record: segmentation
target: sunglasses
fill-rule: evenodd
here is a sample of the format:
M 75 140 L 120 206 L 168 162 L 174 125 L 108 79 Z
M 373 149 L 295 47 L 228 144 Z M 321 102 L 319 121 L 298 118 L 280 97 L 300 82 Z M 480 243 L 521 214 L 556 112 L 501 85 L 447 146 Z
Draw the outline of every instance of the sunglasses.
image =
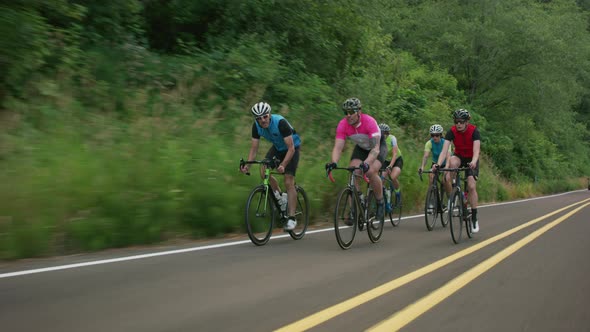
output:
M 440 134 L 432 134 L 429 136 L 434 137 L 439 137 L 442 135 Z
M 357 113 L 359 111 L 357 110 L 351 109 L 353 110 L 345 110 L 343 111 L 344 115 L 352 115 Z
M 454 120 L 454 123 L 457 124 L 463 124 L 467 121 L 463 120 Z
M 264 114 L 266 115 L 259 116 L 254 118 L 258 121 L 262 119 L 264 119 L 265 120 L 269 118 L 269 114 Z

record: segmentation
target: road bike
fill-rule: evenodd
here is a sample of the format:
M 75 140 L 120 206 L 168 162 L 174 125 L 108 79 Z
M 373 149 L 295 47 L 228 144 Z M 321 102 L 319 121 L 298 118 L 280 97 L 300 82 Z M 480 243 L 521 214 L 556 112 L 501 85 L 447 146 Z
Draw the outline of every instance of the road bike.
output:
M 461 167 L 459 168 L 442 168 L 437 171 L 446 172 L 456 172 L 456 176 L 453 177 L 452 182 L 452 186 L 453 188 L 450 195 L 448 203 L 448 216 L 450 223 L 451 236 L 454 243 L 457 244 L 461 242 L 463 230 L 463 225 L 465 225 L 466 234 L 470 239 L 473 235 L 472 228 L 473 226 L 471 220 L 471 212 L 468 207 L 467 192 L 462 189 L 467 187 L 467 175 L 463 179 L 460 173 L 470 169 L 467 167 Z
M 355 237 L 357 230 L 361 231 L 366 228 L 370 241 L 374 243 L 378 242 L 382 236 L 384 225 L 384 216 L 378 219 L 376 215 L 377 207 L 377 201 L 372 189 L 369 185 L 365 196 L 357 188 L 355 183 L 359 177 L 368 183 L 368 179 L 360 167 L 349 167 L 347 168 L 335 168 L 332 170 L 345 170 L 349 172 L 349 178 L 347 186 L 342 189 L 338 195 L 334 216 L 334 226 L 336 238 L 340 247 L 345 250 L 350 248 Z M 330 170 L 327 174 L 331 181 L 335 182 Z
M 270 175 L 281 174 L 273 170 L 279 165 L 279 160 L 275 158 L 256 161 L 248 161 L 240 160 L 240 170 L 244 165 L 255 164 L 259 164 L 264 166 L 264 177 L 262 183 L 253 188 L 248 197 L 245 212 L 245 224 L 248 235 L 251 241 L 258 246 L 262 246 L 268 242 L 272 234 L 273 226 L 284 228 L 287 221 L 289 208 L 287 204 L 285 210 L 281 209 L 281 204 L 274 194 L 270 182 Z M 308 226 L 310 209 L 307 194 L 301 186 L 295 185 L 297 196 L 297 205 L 295 213 L 295 217 L 297 222 L 295 229 L 288 231 L 289 235 L 295 240 L 302 239 Z
M 422 182 L 422 173 L 434 173 L 432 182 L 429 186 L 426 196 L 424 211 L 425 219 L 425 223 L 429 232 L 433 230 L 437 220 L 440 216 L 442 227 L 447 227 L 449 220 L 447 212 L 448 200 L 447 195 L 440 177 L 441 172 L 433 172 L 430 170 L 424 170 L 418 173 Z
M 381 177 L 383 184 L 383 192 L 385 199 L 385 212 L 389 217 L 391 224 L 395 227 L 399 225 L 401 220 L 402 210 L 402 205 L 401 192 L 399 192 L 399 196 L 395 194 L 395 190 L 393 184 L 393 182 L 387 174 L 385 173 L 387 169 L 386 167 L 382 167 L 379 172 L 379 176 Z

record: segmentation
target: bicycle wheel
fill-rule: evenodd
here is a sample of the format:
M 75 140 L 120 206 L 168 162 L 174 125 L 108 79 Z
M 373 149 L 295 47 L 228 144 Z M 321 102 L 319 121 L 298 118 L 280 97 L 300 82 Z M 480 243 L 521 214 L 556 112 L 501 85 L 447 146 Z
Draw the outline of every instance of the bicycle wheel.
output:
M 384 214 L 382 218 L 378 218 L 376 214 L 377 208 L 377 199 L 376 199 L 373 191 L 370 191 L 367 198 L 367 210 L 366 214 L 367 220 L 367 232 L 370 240 L 374 243 L 378 242 L 383 233 L 384 223 Z
M 391 224 L 395 227 L 399 225 L 401 220 L 402 208 L 402 202 L 401 191 L 399 194 L 399 200 L 398 197 L 393 190 L 391 197 L 391 206 L 392 208 L 390 214 L 389 212 L 390 220 Z
M 306 230 L 308 226 L 309 218 L 309 207 L 307 195 L 302 187 L 296 186 L 297 194 L 297 205 L 296 209 L 295 214 L 297 225 L 294 230 L 288 232 L 293 239 L 297 240 L 301 239 L 305 234 Z
M 449 222 L 448 205 L 448 195 L 446 191 L 444 189 L 441 185 L 440 190 L 440 195 L 439 193 L 440 200 L 438 205 L 439 209 L 439 213 L 441 220 L 441 225 L 446 228 Z
M 460 243 L 462 235 L 463 217 L 463 207 L 462 209 L 463 199 L 462 193 L 457 187 L 452 191 L 451 198 L 449 201 L 449 205 L 448 209 L 450 224 L 450 229 L 453 241 L 456 244 Z
M 275 216 L 273 203 L 267 193 L 267 189 L 263 184 L 254 188 L 248 197 L 245 214 L 245 220 L 246 228 L 249 238 L 255 245 L 260 246 L 266 244 L 270 238 Z
M 340 193 L 336 205 L 334 217 L 334 226 L 336 238 L 339 245 L 342 249 L 349 249 L 354 239 L 357 229 L 356 225 L 358 216 L 352 189 L 346 186 Z
M 437 187 L 433 185 L 429 189 L 426 196 L 425 206 L 424 210 L 425 216 L 425 221 L 428 231 L 432 231 L 435 225 L 439 214 L 439 210 L 437 196 Z

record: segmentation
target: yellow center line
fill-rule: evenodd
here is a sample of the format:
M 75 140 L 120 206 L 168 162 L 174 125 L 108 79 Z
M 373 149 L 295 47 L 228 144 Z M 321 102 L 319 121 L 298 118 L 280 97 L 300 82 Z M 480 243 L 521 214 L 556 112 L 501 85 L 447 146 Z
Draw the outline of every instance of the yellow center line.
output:
M 523 229 L 570 208 L 590 200 L 590 198 L 582 201 L 575 203 L 535 219 L 476 244 L 458 252 L 391 281 L 337 304 L 290 324 L 280 328 L 274 331 L 280 332 L 305 331 L 365 303 L 385 294 L 451 263 L 474 252 L 494 243 Z
M 518 241 L 481 263 L 460 275 L 443 286 L 391 316 L 385 320 L 367 330 L 371 332 L 392 331 L 397 331 L 405 326 L 415 319 L 465 286 L 479 276 L 487 271 L 511 255 L 549 230 L 562 222 L 590 204 L 587 203 L 533 232 L 529 235 Z

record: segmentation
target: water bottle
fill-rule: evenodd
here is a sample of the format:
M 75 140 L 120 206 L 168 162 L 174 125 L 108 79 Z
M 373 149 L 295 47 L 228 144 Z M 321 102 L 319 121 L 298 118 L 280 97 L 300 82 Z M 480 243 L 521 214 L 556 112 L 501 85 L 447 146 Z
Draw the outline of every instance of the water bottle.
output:
M 390 188 L 385 188 L 386 206 L 387 211 L 389 211 L 391 208 L 391 192 Z

